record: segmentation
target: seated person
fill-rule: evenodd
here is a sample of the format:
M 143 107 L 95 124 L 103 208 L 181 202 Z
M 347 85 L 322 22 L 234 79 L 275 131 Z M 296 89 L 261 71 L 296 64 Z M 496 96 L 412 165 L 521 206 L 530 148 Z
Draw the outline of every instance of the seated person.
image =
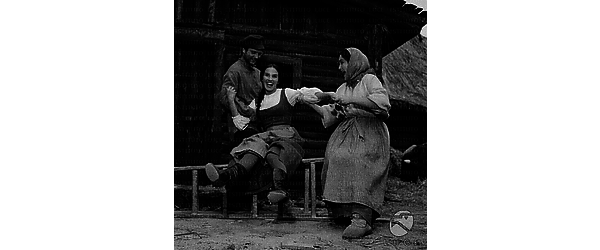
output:
M 271 203 L 277 203 L 289 200 L 288 195 L 284 188 L 284 183 L 288 174 L 295 170 L 301 163 L 304 153 L 302 146 L 304 140 L 291 125 L 292 117 L 292 108 L 296 103 L 315 104 L 320 100 L 315 94 L 322 92 L 315 88 L 308 89 L 304 88 L 297 90 L 287 88 L 283 89 L 277 88 L 278 80 L 278 71 L 276 65 L 271 64 L 266 67 L 262 80 L 264 87 L 258 97 L 249 106 L 256 110 L 256 119 L 263 132 L 254 135 L 246 138 L 237 146 L 232 149 L 230 153 L 233 158 L 230 163 L 228 168 L 224 170 L 217 170 L 211 162 L 206 165 L 206 175 L 215 186 L 222 186 L 233 180 L 247 175 L 252 168 L 265 161 L 273 170 L 273 189 L 267 196 Z M 227 90 L 231 111 L 234 117 L 238 113 L 233 102 L 237 91 L 230 86 Z

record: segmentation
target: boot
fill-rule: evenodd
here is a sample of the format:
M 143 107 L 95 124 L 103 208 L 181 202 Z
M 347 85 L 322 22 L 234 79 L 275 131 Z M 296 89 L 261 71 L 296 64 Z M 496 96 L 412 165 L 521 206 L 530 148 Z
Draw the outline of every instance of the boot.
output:
M 236 180 L 237 178 L 246 174 L 246 168 L 240 164 L 236 163 L 235 165 L 224 170 L 218 170 L 212 163 L 208 163 L 205 168 L 206 174 L 209 180 L 213 182 L 213 186 L 220 187 L 226 185 L 229 181 Z
M 293 208 L 293 203 L 289 198 L 285 198 L 285 199 L 279 202 L 278 205 L 278 211 L 277 216 L 273 222 L 275 223 L 286 222 L 291 222 L 296 220 L 295 215 L 294 217 L 292 206 Z
M 283 185 L 287 175 L 283 170 L 276 168 L 273 171 L 273 182 L 274 186 L 273 190 L 269 193 L 267 197 L 271 203 L 280 203 L 278 202 L 285 201 L 288 197 L 288 193 L 284 190 Z
M 343 231 L 342 238 L 361 238 L 366 235 L 370 234 L 372 232 L 372 228 L 369 224 L 362 216 L 357 213 L 353 213 L 352 215 L 351 224 Z

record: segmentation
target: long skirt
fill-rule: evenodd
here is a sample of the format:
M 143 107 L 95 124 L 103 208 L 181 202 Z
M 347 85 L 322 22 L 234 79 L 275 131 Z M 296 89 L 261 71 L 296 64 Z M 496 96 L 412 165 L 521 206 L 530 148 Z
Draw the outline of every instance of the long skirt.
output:
M 278 153 L 280 161 L 285 165 L 284 172 L 293 172 L 301 162 L 304 152 L 302 145 L 304 141 L 295 128 L 291 127 L 284 127 L 282 128 L 274 129 L 254 135 L 244 139 L 238 146 L 232 149 L 230 154 L 232 155 L 235 161 L 239 161 L 245 153 L 252 153 L 264 159 L 267 153 L 272 152 Z
M 383 202 L 388 174 L 388 168 L 390 145 L 389 132 L 385 123 L 376 118 L 366 117 L 349 117 L 340 123 L 329 139 L 326 149 L 325 158 L 322 174 L 323 192 L 323 199 L 328 205 L 334 216 L 348 216 L 354 211 L 349 211 L 353 204 L 373 209 L 373 219 L 379 216 Z

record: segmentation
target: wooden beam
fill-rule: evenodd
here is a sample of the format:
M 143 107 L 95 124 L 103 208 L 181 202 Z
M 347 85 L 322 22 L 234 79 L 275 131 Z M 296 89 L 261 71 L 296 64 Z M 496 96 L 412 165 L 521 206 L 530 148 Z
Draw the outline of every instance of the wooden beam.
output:
M 218 30 L 199 27 L 195 28 L 189 28 L 175 27 L 175 36 L 180 36 L 195 39 L 206 39 L 222 41 L 225 39 L 224 31 L 222 30 Z
M 208 22 L 214 23 L 216 19 L 216 0 L 211 0 L 209 1 L 208 12 Z
M 198 211 L 197 213 L 193 213 L 189 211 L 174 211 L 174 217 L 179 218 L 224 218 L 222 213 L 214 211 Z M 246 212 L 230 212 L 227 218 L 232 219 L 275 219 L 278 215 L 275 213 L 262 213 L 255 217 L 250 213 Z M 326 211 L 318 211 L 320 212 L 316 218 L 312 218 L 310 214 L 298 213 L 294 213 L 295 220 L 300 221 L 328 221 L 333 219 L 332 217 L 328 217 Z
M 302 163 L 314 163 L 312 162 L 317 163 L 322 163 L 324 162 L 324 158 L 323 157 L 319 157 L 317 158 L 310 158 L 302 159 Z
M 373 15 L 381 20 L 385 20 L 390 23 L 396 23 L 396 26 L 401 26 L 412 23 L 415 24 L 420 24 L 424 25 L 426 22 L 426 16 L 421 15 L 416 12 L 417 6 L 410 4 L 403 4 L 399 2 L 394 3 L 390 4 L 386 4 L 375 2 L 371 2 L 359 0 L 347 0 L 348 3 L 353 6 L 361 6 L 361 8 L 366 10 L 366 12 Z
M 180 22 L 182 21 L 183 1 L 184 0 L 176 0 L 176 16 L 175 20 L 176 22 Z
M 291 58 L 294 60 L 301 59 L 297 62 L 304 68 L 305 65 L 310 65 L 313 67 L 330 67 L 332 72 L 337 70 L 337 52 L 335 56 L 322 56 L 305 54 L 308 52 L 315 52 L 308 50 L 299 50 L 295 52 L 291 51 L 290 50 L 296 50 L 291 48 L 295 46 L 290 46 L 289 50 L 287 49 L 275 50 L 274 51 L 272 47 L 265 50 L 265 53 L 261 59 L 265 59 L 271 57 L 275 58 L 278 56 L 287 58 Z M 237 53 L 230 52 L 239 50 L 239 47 L 225 45 L 225 61 L 233 61 L 237 60 L 241 56 Z
M 284 56 L 275 54 L 265 54 L 260 58 L 269 61 L 280 62 L 278 63 L 293 65 L 301 65 L 301 59 L 288 56 Z
M 192 190 L 192 186 L 188 185 L 180 185 L 174 184 L 175 187 L 172 189 L 177 190 Z
M 223 114 L 223 109 L 221 105 L 220 98 L 220 91 L 222 83 L 222 79 L 225 72 L 225 66 L 224 62 L 225 58 L 224 54 L 225 50 L 224 44 L 220 41 L 215 47 L 216 50 L 214 64 L 215 66 L 213 78 L 214 91 L 213 96 L 213 120 L 211 129 L 211 133 L 219 138 L 224 138 L 225 136 L 222 132 L 222 128 L 227 126 L 221 118 Z
M 192 22 L 187 25 L 191 25 L 194 27 L 202 27 L 220 30 L 225 30 L 227 34 L 241 36 L 239 37 L 244 37 L 248 34 L 257 34 L 265 36 L 266 38 L 275 37 L 279 37 L 283 40 L 310 41 L 316 42 L 320 44 L 326 43 L 328 41 L 343 41 L 346 43 L 352 43 L 363 39 L 359 38 L 348 36 L 331 33 L 288 30 L 283 30 L 275 28 L 254 26 L 228 23 L 210 24 L 198 22 Z
M 192 213 L 188 210 L 189 211 L 174 211 L 174 217 L 179 218 L 223 218 L 223 214 L 218 212 L 212 211 L 200 211 L 197 213 Z M 253 218 L 252 215 L 245 212 L 235 212 L 230 214 L 229 219 L 275 219 L 278 214 L 272 213 L 266 213 L 262 214 L 257 218 Z M 333 220 L 333 217 L 319 216 L 315 218 L 311 218 L 310 215 L 300 214 L 294 214 L 294 215 L 298 221 L 326 221 Z M 380 217 L 375 220 L 376 223 L 388 223 L 393 218 L 387 217 Z M 428 213 L 410 213 L 414 216 L 426 217 Z
M 299 53 L 290 53 L 290 51 L 284 51 L 286 52 L 278 51 L 273 51 L 267 50 L 269 51 L 265 52 L 271 55 L 279 55 L 291 57 L 295 57 L 301 59 L 303 65 L 309 64 L 314 65 L 320 64 L 321 65 L 335 65 L 332 67 L 336 67 L 337 63 L 337 56 L 325 57 L 327 56 L 319 56 L 306 54 L 304 53 L 308 51 L 303 51 Z
M 298 63 L 294 64 L 293 69 L 293 78 L 292 82 L 293 88 L 297 89 L 301 88 L 302 78 L 303 78 L 302 71 L 302 61 L 298 59 Z
M 230 0 L 208 0 L 208 15 L 207 22 L 210 23 L 214 24 L 219 23 L 228 22 Z
M 309 51 L 316 56 L 327 57 L 327 58 L 336 56 L 338 51 L 344 46 L 336 47 L 317 42 L 304 40 L 300 38 L 297 39 L 287 38 L 279 36 L 270 36 L 262 35 L 266 38 L 264 42 L 265 48 L 265 53 L 268 53 L 272 51 L 279 51 L 283 52 L 287 55 L 300 54 L 304 54 Z M 236 47 L 240 47 L 239 43 L 247 34 L 234 35 L 226 32 L 225 37 L 225 43 Z
M 214 187 L 210 185 L 206 186 L 200 186 L 200 184 L 197 188 L 198 192 L 197 195 L 204 194 L 224 194 L 227 192 L 226 191 L 225 187 Z M 180 190 L 191 191 L 193 190 L 192 185 L 179 185 L 175 184 L 174 187 L 175 190 Z
M 201 166 L 190 166 L 174 167 L 174 171 L 178 171 L 193 170 L 204 170 L 205 168 L 205 166 L 203 165 Z M 229 165 L 225 164 L 220 164 L 218 165 L 214 165 L 215 167 L 220 169 L 225 168 Z
M 385 30 L 385 26 L 381 24 L 374 24 L 370 30 L 368 52 L 369 53 L 368 57 L 372 68 L 375 68 L 376 74 L 380 79 L 382 76 L 382 59 L 384 55 L 382 55 L 382 47 Z

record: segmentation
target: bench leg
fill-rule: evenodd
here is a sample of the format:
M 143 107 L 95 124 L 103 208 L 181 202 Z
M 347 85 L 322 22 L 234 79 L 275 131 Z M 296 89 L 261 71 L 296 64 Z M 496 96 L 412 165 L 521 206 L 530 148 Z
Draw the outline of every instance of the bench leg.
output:
M 227 195 L 226 188 L 225 190 L 222 195 L 223 195 L 223 205 L 222 210 L 223 214 L 223 218 L 228 218 L 227 201 Z
M 308 214 L 309 212 L 309 200 L 310 182 L 310 171 L 307 167 L 307 169 L 305 169 L 304 194 L 304 213 Z
M 199 209 L 198 206 L 198 182 L 197 178 L 198 178 L 197 174 L 198 172 L 197 170 L 193 170 L 192 173 L 192 179 L 193 177 L 192 184 L 192 213 L 197 213 Z
M 316 218 L 316 172 L 315 163 L 313 162 L 311 162 L 311 216 L 312 218 Z
M 252 208 L 251 207 L 252 216 L 253 218 L 257 218 L 258 217 L 257 202 L 257 195 L 255 195 L 257 194 L 253 195 Z

